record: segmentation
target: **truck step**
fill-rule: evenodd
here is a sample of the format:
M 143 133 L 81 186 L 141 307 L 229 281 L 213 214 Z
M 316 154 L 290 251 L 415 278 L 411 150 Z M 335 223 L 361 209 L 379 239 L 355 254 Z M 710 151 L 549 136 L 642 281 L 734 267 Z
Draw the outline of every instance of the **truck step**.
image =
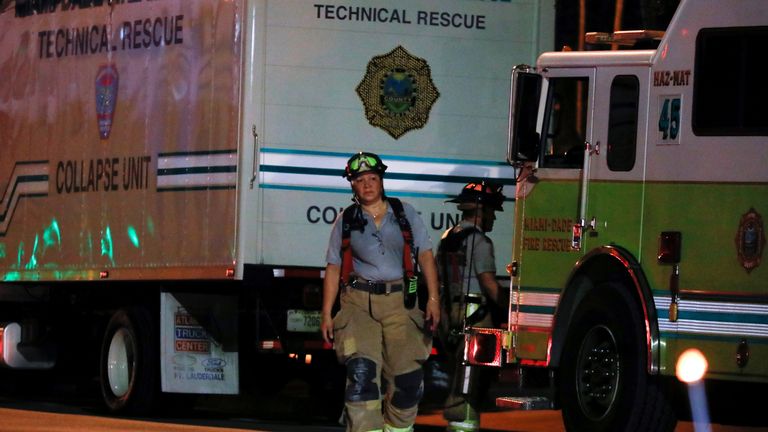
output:
M 496 407 L 518 410 L 546 410 L 553 409 L 553 403 L 551 399 L 543 396 L 511 397 L 506 396 L 496 398 Z

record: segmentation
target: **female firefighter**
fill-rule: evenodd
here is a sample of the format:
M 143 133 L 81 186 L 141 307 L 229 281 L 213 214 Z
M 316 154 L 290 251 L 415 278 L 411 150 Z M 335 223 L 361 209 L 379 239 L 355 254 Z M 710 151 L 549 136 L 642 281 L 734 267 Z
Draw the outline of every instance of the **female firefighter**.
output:
M 412 431 L 423 392 L 423 376 L 422 365 L 431 352 L 432 335 L 440 321 L 440 307 L 437 274 L 430 238 L 423 222 L 412 206 L 384 195 L 383 176 L 387 166 L 373 153 L 361 152 L 349 158 L 344 175 L 350 181 L 355 203 L 344 210 L 333 226 L 326 257 L 327 263 L 324 283 L 321 331 L 326 342 L 333 342 L 338 358 L 346 367 L 345 418 L 348 431 Z M 418 266 L 427 286 L 429 298 L 424 313 L 417 306 Z M 332 318 L 332 308 L 340 292 L 340 310 Z

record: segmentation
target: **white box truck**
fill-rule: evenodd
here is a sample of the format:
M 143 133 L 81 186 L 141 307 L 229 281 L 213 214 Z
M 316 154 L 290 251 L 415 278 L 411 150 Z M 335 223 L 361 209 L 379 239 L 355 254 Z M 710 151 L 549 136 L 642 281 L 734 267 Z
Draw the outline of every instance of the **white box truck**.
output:
M 554 0 L 515 0 L 503 2 L 449 1 L 149 0 L 0 0 L 0 364 L 10 369 L 60 369 L 76 364 L 97 365 L 104 402 L 114 411 L 146 412 L 162 393 L 236 394 L 253 385 L 269 389 L 299 373 L 297 368 L 336 363 L 330 347 L 324 346 L 318 332 L 322 272 L 330 225 L 352 196 L 341 174 L 348 156 L 362 150 L 379 153 L 388 165 L 386 192 L 413 202 L 430 228 L 433 240 L 458 217 L 455 208 L 442 204 L 469 180 L 488 177 L 512 185 L 515 174 L 499 155 L 506 141 L 508 74 L 511 65 L 534 61 L 539 52 L 553 48 Z M 510 212 L 499 231 L 511 235 Z M 499 257 L 510 256 L 510 245 L 501 246 Z

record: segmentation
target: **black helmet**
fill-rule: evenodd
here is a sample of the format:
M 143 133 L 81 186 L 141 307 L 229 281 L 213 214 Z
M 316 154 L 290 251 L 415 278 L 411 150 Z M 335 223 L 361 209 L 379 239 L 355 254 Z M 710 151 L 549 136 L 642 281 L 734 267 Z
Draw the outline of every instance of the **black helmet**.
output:
M 359 175 L 363 173 L 371 171 L 378 174 L 383 177 L 387 167 L 382 161 L 378 155 L 368 152 L 359 152 L 351 157 L 347 162 L 343 176 L 349 181 L 351 181 Z
M 505 197 L 502 193 L 503 185 L 483 180 L 478 182 L 468 182 L 457 197 L 445 202 L 451 202 L 458 203 L 459 210 L 467 210 L 475 208 L 480 204 L 497 211 L 503 211 L 502 205 Z

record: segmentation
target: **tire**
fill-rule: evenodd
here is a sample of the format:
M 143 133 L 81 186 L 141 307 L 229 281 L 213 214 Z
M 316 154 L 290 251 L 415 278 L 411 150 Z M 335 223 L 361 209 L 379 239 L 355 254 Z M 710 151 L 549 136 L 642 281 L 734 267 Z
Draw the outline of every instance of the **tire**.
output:
M 315 401 L 312 406 L 314 414 L 327 420 L 333 422 L 339 421 L 345 405 L 346 371 L 345 367 L 337 363 L 335 356 L 325 362 L 320 362 L 320 367 L 313 371 L 313 374 L 308 381 L 310 387 L 309 392 L 311 400 Z
M 134 308 L 132 309 L 121 309 L 114 313 L 106 327 L 102 344 L 99 368 L 100 386 L 103 400 L 108 410 L 114 413 L 133 415 L 142 415 L 150 412 L 158 394 L 159 355 L 158 350 L 158 340 L 150 313 L 145 308 Z
M 296 372 L 292 367 L 287 356 L 283 354 L 259 354 L 255 363 L 257 368 L 251 372 L 253 375 L 252 381 L 253 391 L 256 395 L 268 397 L 273 396 L 281 392 L 292 378 Z
M 644 321 L 638 307 L 626 288 L 619 284 L 610 283 L 599 286 L 585 297 L 575 311 L 562 356 L 559 380 L 559 386 L 563 420 L 567 431 L 612 432 L 673 431 L 676 424 L 674 413 L 663 392 L 659 377 L 647 374 L 647 348 Z

